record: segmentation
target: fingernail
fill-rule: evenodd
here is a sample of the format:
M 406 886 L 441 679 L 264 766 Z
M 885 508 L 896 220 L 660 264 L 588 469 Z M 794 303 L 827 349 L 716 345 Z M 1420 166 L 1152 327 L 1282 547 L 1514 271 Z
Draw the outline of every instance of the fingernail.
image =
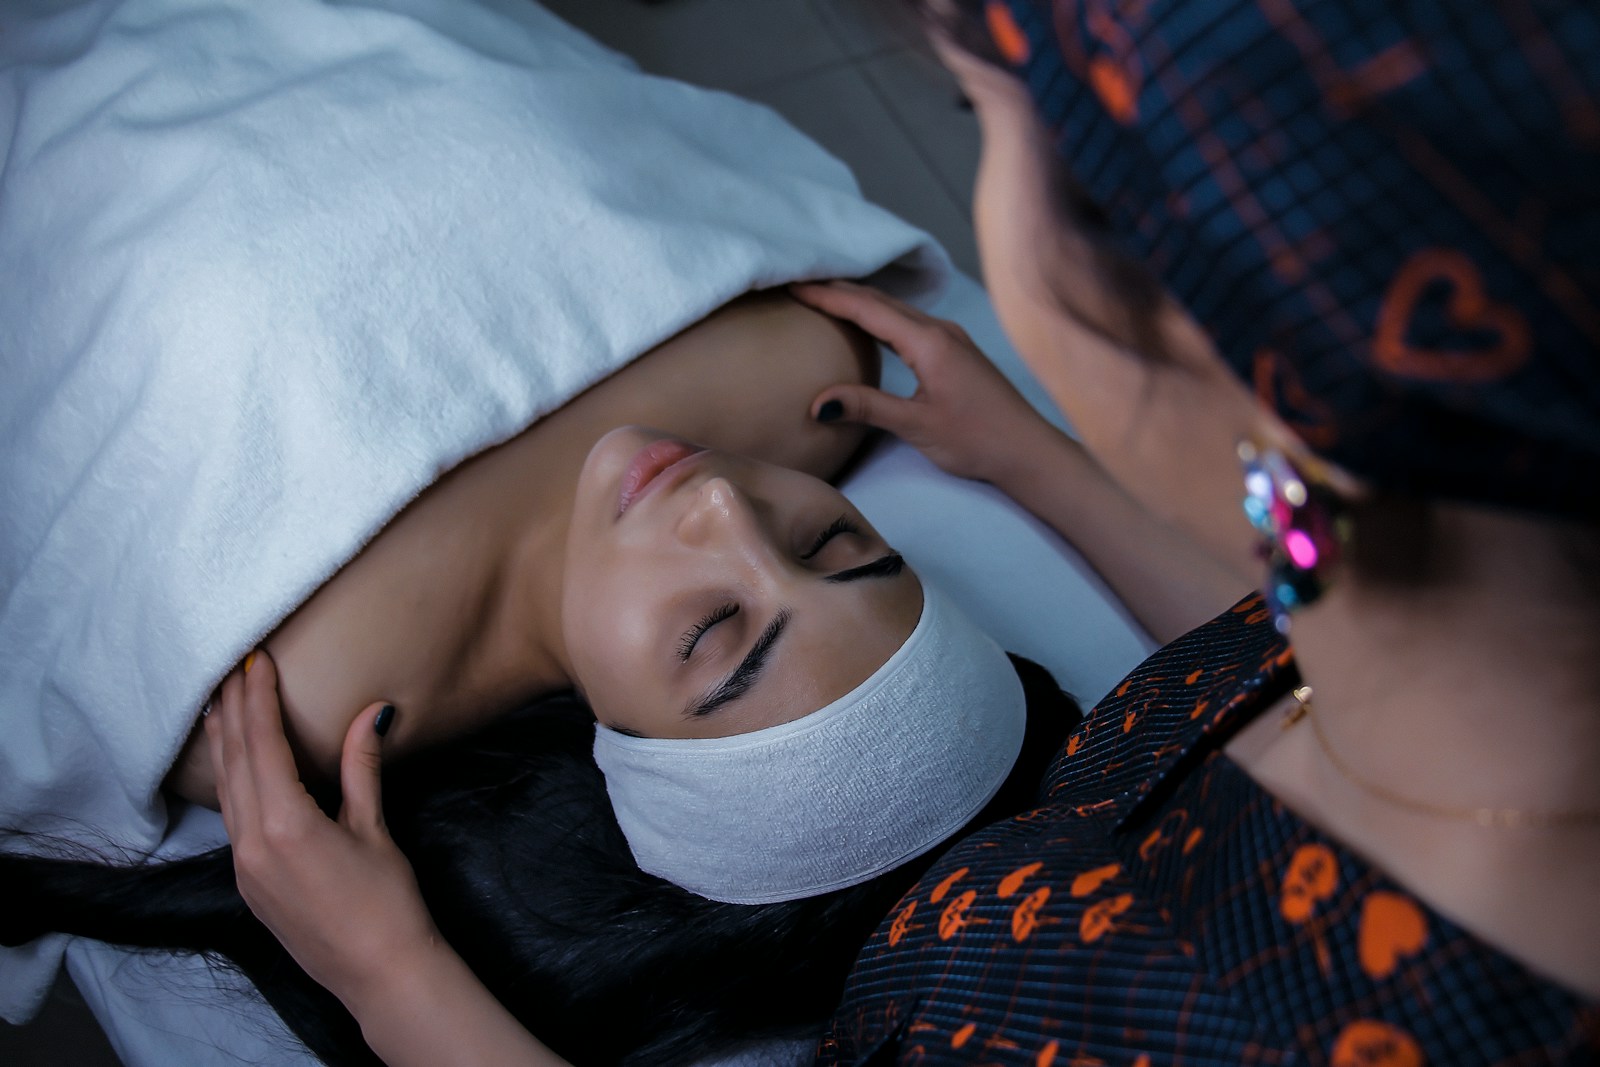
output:
M 385 736 L 391 726 L 396 710 L 393 705 L 385 705 L 380 711 L 374 721 L 374 731 L 380 737 Z
M 818 422 L 826 424 L 838 420 L 844 413 L 843 403 L 836 399 L 830 399 L 821 406 L 815 417 Z
M 254 650 L 247 655 L 244 661 L 243 667 L 244 673 L 248 674 L 256 658 L 257 654 Z

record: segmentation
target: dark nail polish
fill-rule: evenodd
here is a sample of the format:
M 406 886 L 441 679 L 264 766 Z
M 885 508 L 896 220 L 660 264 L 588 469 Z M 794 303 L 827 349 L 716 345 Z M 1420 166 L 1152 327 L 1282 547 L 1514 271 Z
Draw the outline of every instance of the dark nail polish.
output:
M 831 423 L 839 419 L 844 413 L 843 403 L 836 399 L 831 399 L 823 404 L 817 413 L 816 420 L 821 423 Z
M 374 731 L 380 737 L 385 736 L 391 726 L 396 710 L 393 705 L 385 705 L 379 712 L 374 721 Z

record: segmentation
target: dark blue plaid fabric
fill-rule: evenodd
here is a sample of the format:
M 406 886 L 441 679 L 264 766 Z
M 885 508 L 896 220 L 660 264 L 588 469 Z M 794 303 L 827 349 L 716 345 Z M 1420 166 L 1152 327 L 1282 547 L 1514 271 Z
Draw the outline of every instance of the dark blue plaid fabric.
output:
M 1226 359 L 1314 448 L 1357 473 L 1394 490 L 1594 517 L 1600 507 L 1600 3 L 1538 0 L 994 0 L 988 8 L 996 40 L 1029 86 L 1070 170 L 1107 212 L 1127 251 L 1154 271 L 1209 332 Z
M 820 1052 L 821 1064 L 998 1064 L 1034 1067 L 1141 1067 L 1301 1064 L 1341 1067 L 1464 1067 L 1600 1063 L 1600 1006 L 1584 1003 L 1483 944 L 1285 809 L 1220 753 L 1225 739 L 1294 684 L 1293 660 L 1256 597 L 1152 656 L 1090 715 L 1051 769 L 1037 809 L 981 832 L 956 847 L 905 897 L 864 948 Z

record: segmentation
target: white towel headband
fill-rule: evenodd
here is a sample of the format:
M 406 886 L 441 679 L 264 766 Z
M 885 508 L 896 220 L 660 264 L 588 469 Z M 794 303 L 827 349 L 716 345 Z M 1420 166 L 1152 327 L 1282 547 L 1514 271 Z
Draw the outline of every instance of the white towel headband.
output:
M 597 724 L 594 756 L 603 772 L 616 816 L 640 868 L 714 901 L 760 904 L 803 898 L 863 883 L 928 851 L 958 831 L 996 795 L 1020 752 L 1026 725 L 1026 701 L 1020 680 L 1004 651 L 945 597 L 924 582 L 924 605 L 918 624 L 899 650 L 856 689 L 818 711 L 782 725 L 717 739 L 639 739 Z

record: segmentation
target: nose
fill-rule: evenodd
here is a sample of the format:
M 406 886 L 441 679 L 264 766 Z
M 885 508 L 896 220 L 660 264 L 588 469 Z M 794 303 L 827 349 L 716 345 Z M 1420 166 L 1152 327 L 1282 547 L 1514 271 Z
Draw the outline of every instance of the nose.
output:
M 760 505 L 738 486 L 724 476 L 714 476 L 698 486 L 679 523 L 678 535 L 685 544 L 695 548 L 729 547 L 747 549 L 768 544 Z

